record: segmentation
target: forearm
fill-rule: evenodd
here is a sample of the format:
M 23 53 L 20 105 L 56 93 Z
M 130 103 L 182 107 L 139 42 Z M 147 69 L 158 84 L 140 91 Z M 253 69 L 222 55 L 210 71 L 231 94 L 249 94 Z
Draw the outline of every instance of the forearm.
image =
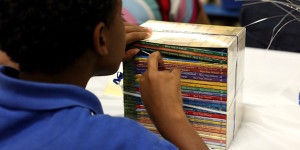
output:
M 173 111 L 169 116 L 166 114 L 156 114 L 158 117 L 152 119 L 157 128 L 163 137 L 171 142 L 175 145 L 180 149 L 185 150 L 208 150 L 207 146 L 205 144 L 192 126 L 189 122 L 185 115 L 183 111 L 179 111 L 175 112 Z
M 162 57 L 159 52 L 153 52 L 148 58 L 147 63 L 148 67 L 147 71 L 143 74 L 140 80 L 140 89 L 143 102 L 152 121 L 160 132 L 162 136 L 177 146 L 178 148 L 191 150 L 195 149 L 199 150 L 208 150 L 208 149 L 192 126 L 191 125 L 185 115 L 182 106 L 182 98 L 180 84 L 180 79 L 181 75 L 180 70 L 176 69 L 169 71 L 158 71 L 158 64 L 162 62 Z

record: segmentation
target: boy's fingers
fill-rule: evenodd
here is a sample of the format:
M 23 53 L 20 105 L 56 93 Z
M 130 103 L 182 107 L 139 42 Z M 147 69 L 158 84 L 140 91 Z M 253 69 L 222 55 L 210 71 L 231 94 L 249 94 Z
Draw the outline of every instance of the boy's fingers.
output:
M 132 24 L 131 24 L 125 21 L 123 21 L 124 25 L 127 26 L 134 25 Z
M 174 69 L 170 72 L 173 74 L 174 74 L 175 78 L 179 80 L 180 80 L 181 75 L 181 71 L 178 69 Z
M 126 44 L 128 44 L 132 43 L 136 41 L 142 40 L 147 38 L 151 36 L 150 35 L 148 32 L 132 32 L 130 33 L 126 33 Z
M 149 28 L 144 27 L 140 26 L 134 25 L 124 22 L 126 34 L 126 44 L 128 44 L 132 43 L 136 41 L 145 39 L 151 36 L 152 32 L 153 31 Z
M 127 51 L 126 50 L 123 60 L 125 62 L 131 60 L 140 50 L 136 48 L 132 49 L 131 49 Z
M 154 72 L 152 71 L 157 72 L 158 70 L 158 63 L 162 61 L 162 57 L 159 52 L 152 52 L 154 53 L 150 54 L 147 61 L 148 65 L 148 71 L 150 72 Z
M 145 33 L 150 32 L 148 28 L 146 28 L 139 26 L 125 26 L 125 29 L 126 33 L 135 32 L 147 32 Z

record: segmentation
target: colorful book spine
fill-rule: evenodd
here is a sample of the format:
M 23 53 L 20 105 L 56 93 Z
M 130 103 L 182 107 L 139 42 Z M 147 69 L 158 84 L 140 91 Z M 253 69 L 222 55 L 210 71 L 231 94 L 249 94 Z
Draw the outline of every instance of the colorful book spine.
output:
M 196 106 L 213 110 L 226 112 L 227 108 L 227 53 L 226 49 L 206 49 L 176 46 L 152 43 L 142 41 L 135 45 L 136 47 L 149 52 L 156 51 L 160 51 L 164 58 L 164 63 L 158 66 L 160 70 L 171 70 L 176 68 L 181 70 L 181 86 L 183 102 L 185 104 Z M 184 106 L 183 109 L 188 119 L 207 145 L 211 148 L 225 149 L 226 145 L 226 138 L 227 118 L 226 114 L 215 113 L 205 110 L 201 110 Z M 139 87 L 139 82 L 142 75 L 147 69 L 147 55 L 141 53 L 136 56 L 135 59 L 124 64 L 124 90 L 128 92 L 140 94 Z M 141 98 L 128 95 L 124 95 L 124 100 L 125 116 L 138 121 L 141 124 L 154 133 L 159 134 L 149 117 Z
M 190 53 L 185 52 L 179 53 L 175 50 L 167 50 L 167 51 L 160 48 L 156 48 L 156 49 L 148 47 L 136 47 L 139 48 L 141 50 L 149 52 L 160 51 L 162 54 L 169 55 L 177 57 L 181 57 L 191 59 L 201 60 L 202 61 L 215 63 L 226 64 L 227 62 L 227 60 L 217 59 L 200 56 L 197 56 Z
M 222 56 L 227 57 L 227 53 L 225 48 L 212 49 L 206 50 L 208 49 L 204 49 L 193 47 L 188 47 L 172 45 L 161 44 L 157 43 L 153 43 L 145 41 L 140 41 L 138 42 L 142 45 L 146 45 L 158 47 L 162 47 L 167 48 L 181 50 L 185 51 L 189 51 L 193 52 L 206 54 L 218 56 Z

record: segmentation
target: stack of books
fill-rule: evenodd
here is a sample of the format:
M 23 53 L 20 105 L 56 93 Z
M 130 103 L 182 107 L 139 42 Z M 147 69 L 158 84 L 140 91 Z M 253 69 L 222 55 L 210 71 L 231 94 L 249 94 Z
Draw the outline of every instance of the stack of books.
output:
M 153 33 L 151 38 L 135 43 L 134 46 L 142 51 L 132 60 L 124 64 L 124 99 L 125 116 L 137 121 L 150 130 L 159 134 L 149 117 L 140 97 L 135 96 L 139 94 L 139 82 L 140 78 L 147 68 L 147 60 L 148 54 L 155 51 L 159 51 L 163 56 L 164 64 L 159 66 L 159 70 L 170 70 L 177 68 L 181 70 L 181 88 L 183 100 L 183 108 L 187 117 L 209 148 L 214 149 L 227 149 L 235 135 L 242 119 L 242 107 L 241 103 L 242 99 L 243 73 L 243 59 L 245 43 L 245 29 L 238 27 L 227 27 L 179 23 L 175 23 L 156 21 L 149 21 L 142 25 L 153 29 Z

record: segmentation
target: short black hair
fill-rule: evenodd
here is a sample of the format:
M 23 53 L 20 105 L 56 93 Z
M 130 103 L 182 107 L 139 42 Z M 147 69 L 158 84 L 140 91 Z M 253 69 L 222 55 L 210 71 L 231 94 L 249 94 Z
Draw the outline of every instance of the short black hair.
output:
M 113 18 L 117 7 L 117 0 L 0 0 L 0 49 L 6 52 L 11 59 L 19 64 L 21 71 L 32 72 L 56 73 L 61 71 L 72 63 L 88 49 L 93 49 L 93 32 L 96 26 L 99 22 L 103 22 L 107 26 L 109 26 Z

